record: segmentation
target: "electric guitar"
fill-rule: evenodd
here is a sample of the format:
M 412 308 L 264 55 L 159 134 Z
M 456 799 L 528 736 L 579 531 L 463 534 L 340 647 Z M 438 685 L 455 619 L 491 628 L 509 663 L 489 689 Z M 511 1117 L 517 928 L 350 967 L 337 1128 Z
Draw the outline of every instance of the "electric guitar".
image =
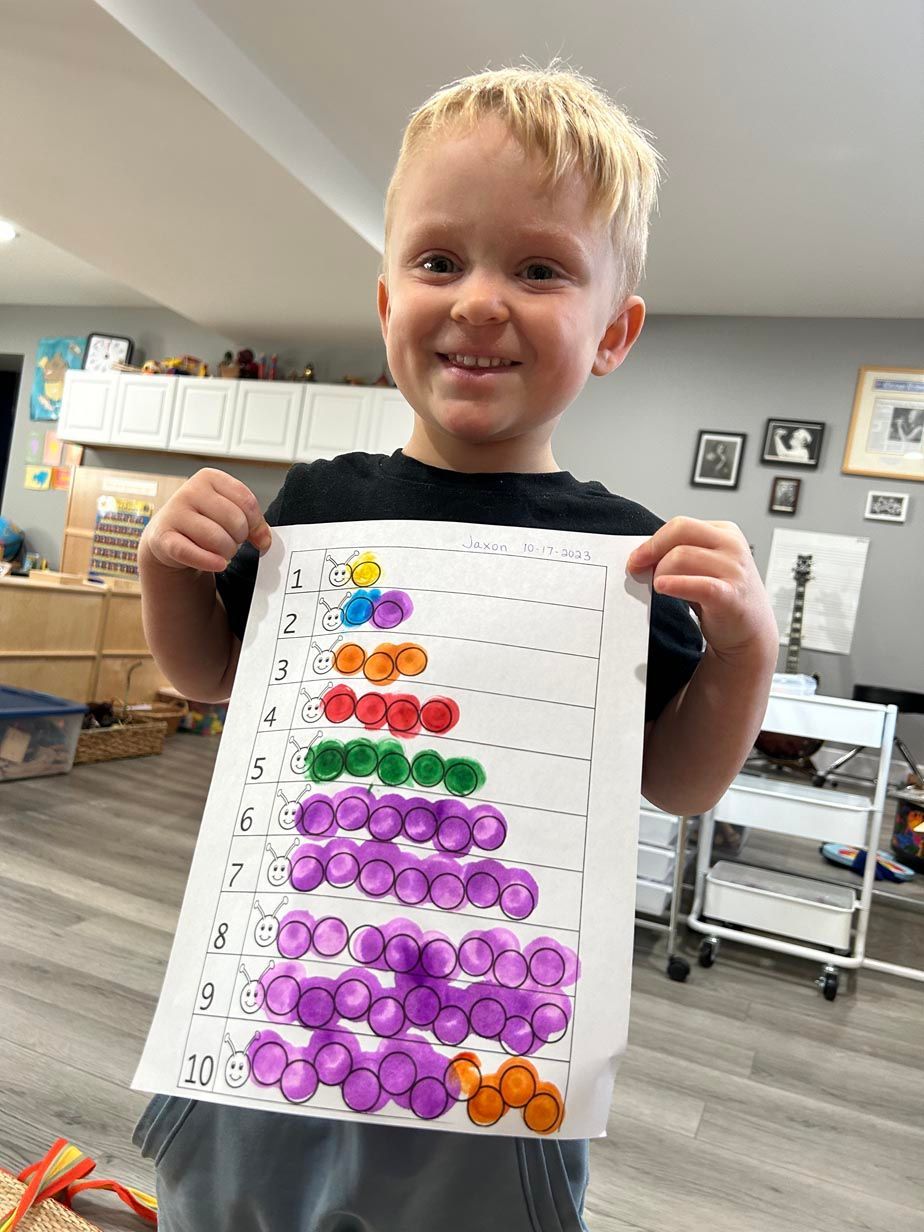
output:
M 754 743 L 757 750 L 772 761 L 804 767 L 823 744 L 821 740 L 762 730 Z M 796 584 L 788 638 L 785 669 L 786 674 L 797 674 L 799 669 L 806 584 L 811 580 L 812 556 L 799 554 L 793 572 Z

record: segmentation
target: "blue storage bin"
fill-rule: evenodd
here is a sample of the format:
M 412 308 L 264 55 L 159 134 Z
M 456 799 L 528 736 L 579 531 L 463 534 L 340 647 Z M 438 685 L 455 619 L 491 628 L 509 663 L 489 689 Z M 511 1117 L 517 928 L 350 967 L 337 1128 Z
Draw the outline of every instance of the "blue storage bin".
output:
M 70 772 L 72 767 L 86 705 L 39 692 L 0 685 L 0 782 L 9 780 Z

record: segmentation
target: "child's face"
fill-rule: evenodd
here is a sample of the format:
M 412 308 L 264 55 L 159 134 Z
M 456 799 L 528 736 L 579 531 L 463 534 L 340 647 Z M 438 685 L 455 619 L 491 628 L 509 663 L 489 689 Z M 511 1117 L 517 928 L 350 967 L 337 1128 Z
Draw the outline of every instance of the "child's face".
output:
M 613 307 L 618 269 L 606 225 L 588 215 L 585 185 L 578 177 L 551 192 L 541 189 L 537 169 L 499 121 L 490 120 L 472 134 L 448 134 L 423 148 L 408 166 L 395 203 L 385 280 L 379 280 L 379 310 L 391 374 L 431 435 L 472 445 L 523 438 L 525 442 L 547 441 L 557 421 L 591 374 L 605 375 L 622 361 L 642 327 L 645 306 L 637 296 Z M 468 370 L 445 357 L 458 355 L 498 357 L 516 362 L 512 367 Z

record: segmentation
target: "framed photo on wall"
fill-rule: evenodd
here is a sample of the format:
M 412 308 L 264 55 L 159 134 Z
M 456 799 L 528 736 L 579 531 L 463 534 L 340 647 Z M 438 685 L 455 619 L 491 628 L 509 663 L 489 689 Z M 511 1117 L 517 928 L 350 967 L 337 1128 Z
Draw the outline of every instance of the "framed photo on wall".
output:
M 818 466 L 825 426 L 822 422 L 784 419 L 769 419 L 766 426 L 761 461 L 768 464 L 797 465 L 814 468 Z
M 877 520 L 902 523 L 906 521 L 909 501 L 909 495 L 905 493 L 884 492 L 871 490 L 867 494 L 864 516 L 865 520 Z
M 796 513 L 801 485 L 801 479 L 792 477 L 775 477 L 772 482 L 769 508 L 769 512 L 792 515 Z
M 691 482 L 695 486 L 737 488 L 746 438 L 746 434 L 701 430 L 698 437 Z
M 860 367 L 842 469 L 842 473 L 908 480 L 924 480 L 924 370 L 907 368 L 883 368 Z

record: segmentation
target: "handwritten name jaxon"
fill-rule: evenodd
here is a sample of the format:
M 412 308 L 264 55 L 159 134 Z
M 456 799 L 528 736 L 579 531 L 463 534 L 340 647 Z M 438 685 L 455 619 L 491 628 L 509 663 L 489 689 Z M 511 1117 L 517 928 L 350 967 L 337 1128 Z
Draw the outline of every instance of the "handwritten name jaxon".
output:
M 469 534 L 467 540 L 462 544 L 462 548 L 466 550 L 493 553 L 507 553 L 508 549 L 506 543 L 483 541 Z

